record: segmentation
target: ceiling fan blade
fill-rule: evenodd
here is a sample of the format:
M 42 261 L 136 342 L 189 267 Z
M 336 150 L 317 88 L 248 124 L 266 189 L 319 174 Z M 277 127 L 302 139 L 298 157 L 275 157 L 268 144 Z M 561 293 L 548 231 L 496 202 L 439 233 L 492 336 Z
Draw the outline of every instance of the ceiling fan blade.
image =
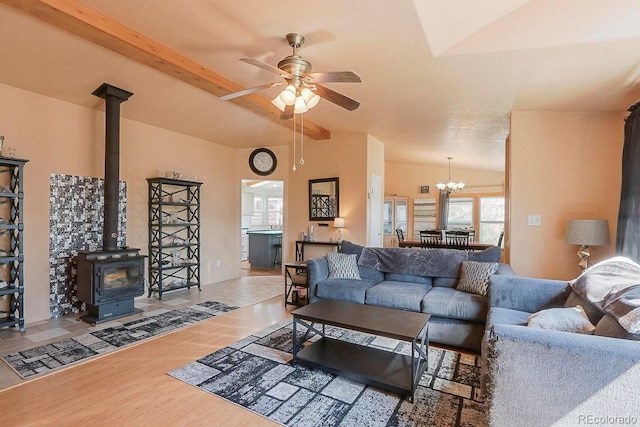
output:
M 236 92 L 219 97 L 220 99 L 225 101 L 239 97 L 268 88 L 275 87 L 282 85 L 285 82 L 271 82 L 265 84 L 249 88 Z
M 321 83 L 328 82 L 360 82 L 362 81 L 359 75 L 351 71 L 337 71 L 333 72 L 317 72 L 309 73 L 305 78 L 306 81 L 309 77 L 312 82 L 317 82 Z
M 352 111 L 358 108 L 360 104 L 360 102 L 339 93 L 333 90 L 319 84 L 315 84 L 316 88 L 315 92 L 321 97 L 346 109 Z
M 289 105 L 291 106 L 286 106 L 284 111 L 281 112 L 280 118 L 284 120 L 287 120 L 293 117 L 294 113 L 294 105 Z
M 240 60 L 247 63 L 263 69 L 279 75 L 284 78 L 287 79 L 294 77 L 289 73 L 284 71 L 278 68 L 263 62 L 256 59 L 248 58 L 241 58 Z

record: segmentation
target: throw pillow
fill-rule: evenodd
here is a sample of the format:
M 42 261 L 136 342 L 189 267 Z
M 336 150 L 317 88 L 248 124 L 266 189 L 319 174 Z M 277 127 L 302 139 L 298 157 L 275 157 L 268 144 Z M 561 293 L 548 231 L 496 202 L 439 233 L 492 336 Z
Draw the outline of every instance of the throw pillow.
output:
M 361 280 L 357 263 L 357 255 L 353 254 L 333 253 L 327 253 L 326 256 L 328 264 L 329 273 L 328 277 L 331 279 L 348 279 Z
M 529 316 L 527 322 L 527 326 L 560 331 L 587 334 L 593 334 L 595 327 L 589 320 L 583 308 L 579 306 L 568 308 L 554 308 L 542 310 Z
M 498 262 L 486 262 L 464 261 L 461 265 L 460 280 L 456 288 L 457 290 L 481 295 L 487 295 L 489 277 L 494 274 L 495 274 L 498 269 Z

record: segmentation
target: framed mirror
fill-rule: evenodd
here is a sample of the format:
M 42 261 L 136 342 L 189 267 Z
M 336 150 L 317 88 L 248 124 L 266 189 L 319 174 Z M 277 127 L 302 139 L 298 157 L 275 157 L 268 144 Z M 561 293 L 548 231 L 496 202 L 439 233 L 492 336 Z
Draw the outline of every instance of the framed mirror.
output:
M 332 220 L 339 216 L 339 179 L 336 177 L 320 179 L 309 180 L 309 221 L 323 221 Z

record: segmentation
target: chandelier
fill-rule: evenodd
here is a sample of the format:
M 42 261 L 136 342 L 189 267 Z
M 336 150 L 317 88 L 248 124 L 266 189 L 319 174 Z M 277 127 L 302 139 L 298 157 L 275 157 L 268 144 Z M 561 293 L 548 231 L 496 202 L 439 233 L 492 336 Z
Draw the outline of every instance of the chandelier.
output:
M 462 182 L 454 183 L 451 179 L 451 173 L 450 173 L 452 157 L 447 157 L 449 164 L 449 172 L 448 183 L 444 184 L 445 183 L 440 183 L 436 184 L 436 188 L 440 190 L 443 193 L 449 194 L 455 192 L 457 192 L 463 189 L 466 184 Z

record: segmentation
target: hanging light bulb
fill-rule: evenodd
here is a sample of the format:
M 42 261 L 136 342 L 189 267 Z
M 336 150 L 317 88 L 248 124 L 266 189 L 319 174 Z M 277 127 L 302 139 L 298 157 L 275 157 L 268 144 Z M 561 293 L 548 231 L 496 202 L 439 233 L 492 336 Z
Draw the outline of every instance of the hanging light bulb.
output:
M 302 114 L 308 111 L 309 109 L 306 104 L 304 100 L 301 96 L 300 96 L 295 99 L 294 115 L 295 114 Z
M 289 85 L 280 93 L 279 97 L 282 102 L 287 106 L 292 105 L 296 102 L 296 89 L 293 85 Z
M 320 96 L 315 93 L 306 87 L 301 90 L 301 95 L 305 102 L 306 106 L 310 109 L 316 106 L 320 100 Z
M 277 107 L 280 111 L 284 111 L 286 107 L 286 106 L 280 98 L 280 96 L 278 95 L 270 102 Z

